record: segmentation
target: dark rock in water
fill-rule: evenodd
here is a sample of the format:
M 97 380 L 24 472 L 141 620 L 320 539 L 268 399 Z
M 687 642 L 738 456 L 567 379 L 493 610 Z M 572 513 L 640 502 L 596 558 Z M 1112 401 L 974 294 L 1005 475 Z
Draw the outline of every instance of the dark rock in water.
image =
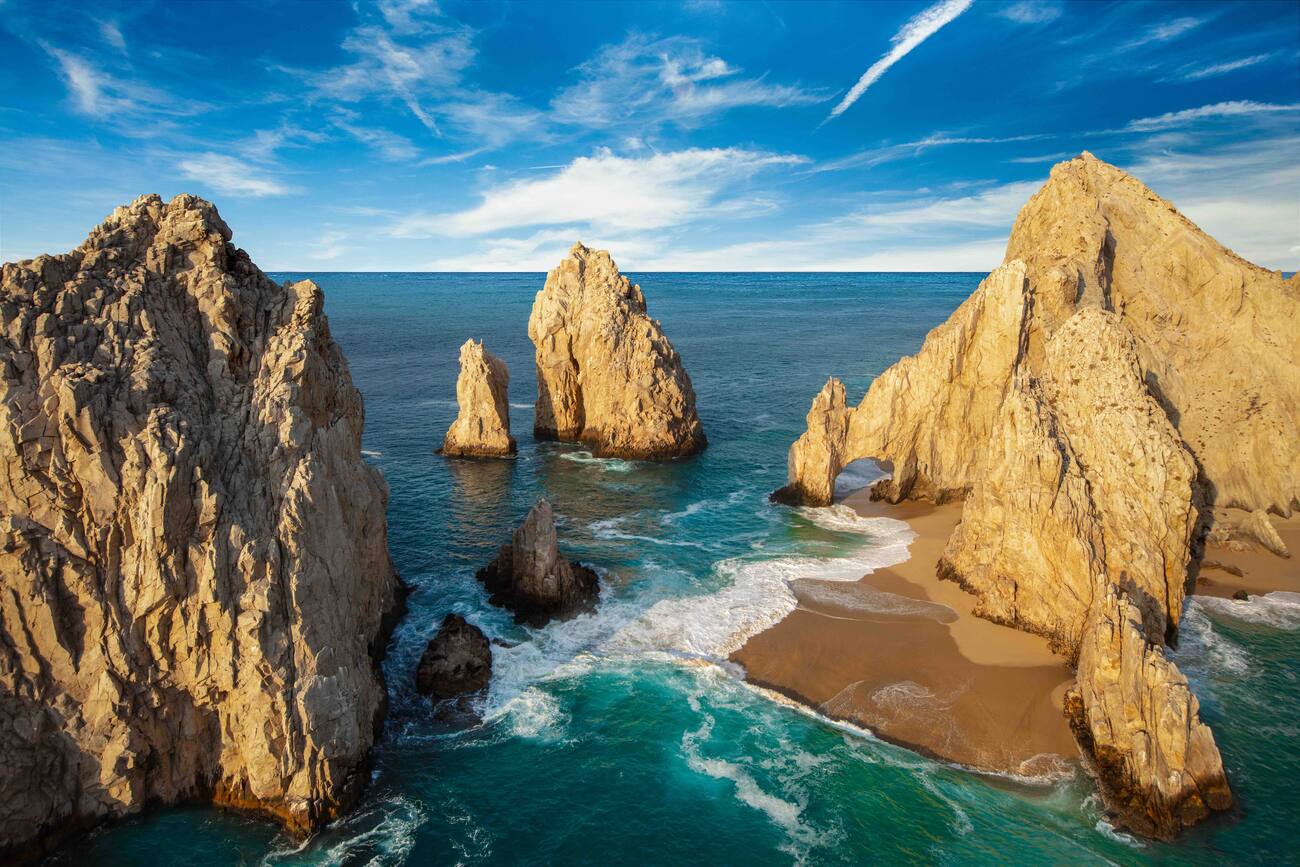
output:
M 567 618 L 594 608 L 599 592 L 599 581 L 596 572 L 575 561 L 568 561 L 560 556 L 553 512 L 547 500 L 540 500 L 532 509 L 522 525 L 514 531 L 512 542 L 502 547 L 497 558 L 475 575 L 490 590 L 492 603 L 510 609 L 519 623 L 542 626 L 554 618 Z
M 481 630 L 457 614 L 447 614 L 437 633 L 429 642 L 418 664 L 416 675 L 416 689 L 420 694 L 430 696 L 440 715 L 474 715 L 473 701 L 485 694 L 490 682 L 492 659 L 489 641 Z
M 1234 592 L 1232 599 L 1239 601 L 1246 601 L 1250 598 L 1248 593 L 1244 590 L 1238 590 Z

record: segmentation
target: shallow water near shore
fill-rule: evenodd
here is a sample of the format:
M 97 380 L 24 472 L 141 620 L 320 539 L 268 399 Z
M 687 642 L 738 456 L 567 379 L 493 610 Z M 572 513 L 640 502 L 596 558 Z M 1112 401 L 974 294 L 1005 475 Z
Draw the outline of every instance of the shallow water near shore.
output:
M 873 377 L 919 344 L 979 283 L 976 274 L 634 274 L 692 376 L 710 448 L 697 458 L 662 464 L 597 459 L 577 446 L 534 443 L 531 430 L 535 377 L 525 323 L 542 274 L 276 274 L 277 279 L 311 276 L 325 289 L 331 328 L 366 399 L 365 457 L 384 471 L 390 485 L 389 542 L 397 568 L 414 590 L 385 667 L 393 702 L 368 793 L 360 808 L 303 845 L 289 840 L 270 823 L 201 807 L 161 811 L 99 831 L 63 850 L 54 860 L 69 864 L 587 864 L 990 863 L 1065 863 L 1276 864 L 1294 857 L 1291 827 L 1300 813 L 1300 618 L 1192 599 L 1175 659 L 1193 683 L 1220 745 L 1240 807 L 1169 844 L 1139 842 L 1106 827 L 1084 775 L 1032 784 L 950 768 L 786 704 L 745 685 L 723 660 L 746 637 L 782 617 L 795 603 L 784 582 L 795 578 L 852 579 L 905 558 L 910 532 L 896 520 L 860 518 L 846 509 L 794 510 L 768 504 L 766 494 L 784 481 L 786 452 L 826 375 L 839 375 L 856 403 Z M 562 548 L 605 573 L 599 611 L 540 631 L 520 627 L 491 605 L 473 577 L 539 496 L 549 497 L 559 517 Z M 515 646 L 494 649 L 494 682 L 481 727 L 456 733 L 438 729 L 410 682 L 423 645 L 447 611 L 455 611 Z M 514 461 L 448 461 L 433 454 L 454 415 L 458 347 L 468 337 L 480 338 L 511 367 L 512 426 L 521 450 Z

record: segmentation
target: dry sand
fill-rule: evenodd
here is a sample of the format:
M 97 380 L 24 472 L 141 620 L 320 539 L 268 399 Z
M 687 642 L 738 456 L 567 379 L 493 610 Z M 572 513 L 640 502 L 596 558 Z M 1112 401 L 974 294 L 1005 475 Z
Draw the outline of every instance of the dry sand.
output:
M 1235 551 L 1215 546 L 1207 547 L 1197 580 L 1195 594 L 1232 597 L 1235 592 L 1243 590 L 1252 595 L 1278 591 L 1300 592 L 1300 513 L 1287 519 L 1271 518 L 1272 522 L 1292 556 L 1284 559 L 1264 550 Z
M 961 505 L 885 504 L 870 501 L 865 489 L 843 501 L 863 515 L 904 519 L 916 533 L 907 562 L 873 572 L 856 583 L 799 580 L 792 585 L 800 606 L 776 626 L 754 637 L 733 656 L 754 683 L 808 704 L 828 717 L 853 722 L 888 740 L 938 758 L 985 770 L 1033 776 L 1063 770 L 1078 757 L 1077 749 L 1062 712 L 1062 696 L 1074 676 L 1041 638 L 977 618 L 971 612 L 975 599 L 954 584 L 937 579 L 935 568 L 945 543 L 960 517 Z

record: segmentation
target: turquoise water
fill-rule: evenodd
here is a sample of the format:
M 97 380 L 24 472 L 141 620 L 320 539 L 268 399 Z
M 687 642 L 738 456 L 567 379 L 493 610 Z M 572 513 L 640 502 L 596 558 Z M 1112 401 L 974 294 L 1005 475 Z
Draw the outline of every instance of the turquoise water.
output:
M 267 823 L 209 809 L 172 809 L 104 829 L 60 854 L 58 862 L 107 864 L 480 864 L 1099 863 L 1278 863 L 1294 856 L 1291 828 L 1300 813 L 1300 636 L 1295 606 L 1265 602 L 1243 606 L 1191 604 L 1178 660 L 1195 684 L 1224 754 L 1241 809 L 1170 844 L 1139 843 L 1102 825 L 1086 778 L 1016 781 L 955 770 L 769 699 L 744 686 L 718 659 L 744 635 L 781 616 L 785 578 L 809 575 L 849 578 L 904 557 L 908 533 L 894 521 L 857 519 L 842 508 L 796 511 L 767 504 L 767 493 L 784 481 L 786 449 L 827 374 L 841 375 L 855 401 L 878 372 L 909 352 L 976 287 L 980 274 L 653 274 L 636 276 L 691 374 L 711 448 L 697 458 L 662 465 L 594 459 L 578 446 L 533 443 L 531 428 L 535 378 L 525 324 L 541 275 L 319 274 L 333 331 L 367 400 L 366 455 L 389 478 L 389 547 L 413 594 L 386 668 L 393 705 L 368 795 L 359 809 L 299 848 Z M 567 551 L 606 572 L 599 612 L 536 632 L 516 626 L 487 600 L 472 575 L 542 494 L 556 506 Z M 517 646 L 496 649 L 494 684 L 482 728 L 440 731 L 410 682 L 423 644 L 450 609 Z M 432 454 L 453 417 L 458 346 L 473 335 L 510 364 L 513 427 L 521 452 L 514 462 L 450 462 Z

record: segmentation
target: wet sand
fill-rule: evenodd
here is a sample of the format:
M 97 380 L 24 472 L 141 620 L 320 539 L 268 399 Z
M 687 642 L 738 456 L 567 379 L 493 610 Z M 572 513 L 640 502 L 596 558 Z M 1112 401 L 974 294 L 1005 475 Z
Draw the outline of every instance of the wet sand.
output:
M 1236 591 L 1243 590 L 1252 595 L 1278 591 L 1300 592 L 1300 513 L 1288 519 L 1272 518 L 1272 522 L 1292 556 L 1284 559 L 1264 550 L 1237 551 L 1215 546 L 1207 547 L 1196 583 L 1195 594 L 1231 598 Z
M 907 562 L 873 572 L 857 582 L 828 582 L 802 578 L 791 585 L 800 606 L 777 625 L 753 637 L 731 658 L 746 668 L 748 680 L 811 706 L 823 715 L 860 725 L 882 738 L 937 758 L 985 770 L 1031 776 L 1060 771 L 1077 759 L 1078 751 L 1062 712 L 1062 696 L 1074 676 L 1041 638 L 982 620 L 971 613 L 975 599 L 954 584 L 938 580 L 934 570 L 947 539 L 960 517 L 960 503 L 941 506 L 907 503 L 894 506 L 870 501 L 864 489 L 842 501 L 862 514 L 906 520 L 916 534 Z

